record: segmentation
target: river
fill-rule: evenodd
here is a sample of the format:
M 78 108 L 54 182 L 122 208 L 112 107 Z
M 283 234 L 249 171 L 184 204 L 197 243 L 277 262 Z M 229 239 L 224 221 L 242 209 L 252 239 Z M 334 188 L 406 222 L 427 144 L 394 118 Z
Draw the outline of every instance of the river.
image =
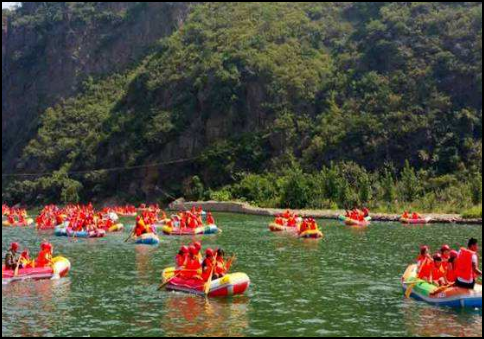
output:
M 482 244 L 482 226 L 455 225 L 404 226 L 394 223 L 375 223 L 366 230 L 349 229 L 336 222 L 320 221 L 325 240 L 302 240 L 268 232 L 269 218 L 226 214 L 217 214 L 216 218 L 223 231 L 220 235 L 200 238 L 205 246 L 221 246 L 229 253 L 236 253 L 238 258 L 233 270 L 248 273 L 253 283 L 247 296 L 224 300 L 209 300 L 199 297 L 157 290 L 162 269 L 171 265 L 177 249 L 191 239 L 165 238 L 160 247 L 152 248 L 123 243 L 128 234 L 116 234 L 97 240 L 55 238 L 49 233 L 38 233 L 31 229 L 2 229 L 2 249 L 3 255 L 11 241 L 18 241 L 34 250 L 44 238 L 51 240 L 57 253 L 71 259 L 72 271 L 68 278 L 55 281 L 27 282 L 2 286 L 2 336 L 289 336 L 482 336 L 482 311 L 460 311 L 437 308 L 410 300 L 405 300 L 400 285 L 400 277 L 409 263 L 415 260 L 420 244 L 427 244 L 436 250 L 443 242 L 455 247 L 465 244 L 468 238 L 476 236 Z

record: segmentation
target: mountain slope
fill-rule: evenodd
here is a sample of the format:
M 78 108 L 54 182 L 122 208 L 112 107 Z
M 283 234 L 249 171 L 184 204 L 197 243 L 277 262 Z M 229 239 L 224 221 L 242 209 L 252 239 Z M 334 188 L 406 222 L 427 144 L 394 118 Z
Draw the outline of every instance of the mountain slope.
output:
M 122 198 L 156 199 L 165 195 L 190 191 L 202 184 L 214 189 L 237 182 L 242 173 L 276 173 L 295 166 L 309 173 L 318 171 L 334 162 L 352 162 L 370 171 L 381 171 L 392 162 L 398 174 L 408 160 L 412 166 L 434 176 L 482 172 L 482 3 L 282 3 L 205 3 L 194 6 L 186 22 L 142 57 L 134 52 L 127 54 L 139 56 L 136 63 L 116 62 L 116 49 L 109 46 L 99 59 L 106 66 L 94 75 L 118 73 L 98 80 L 88 79 L 79 95 L 46 110 L 36 137 L 29 133 L 30 142 L 16 166 L 17 171 L 54 173 L 35 180 L 13 181 L 7 194 L 11 198 L 33 199 L 54 200 L 63 198 L 101 199 L 126 193 Z M 3 147 L 17 156 L 19 151 L 7 140 Z M 78 93 L 78 78 L 69 94 Z M 149 12 L 155 17 L 160 8 L 151 8 Z M 11 91 L 16 87 L 7 82 L 6 88 Z M 119 31 L 125 33 L 126 24 L 121 24 Z M 112 171 L 91 171 L 115 167 Z M 88 52 L 94 47 L 81 44 Z M 137 37 L 138 27 L 130 33 Z

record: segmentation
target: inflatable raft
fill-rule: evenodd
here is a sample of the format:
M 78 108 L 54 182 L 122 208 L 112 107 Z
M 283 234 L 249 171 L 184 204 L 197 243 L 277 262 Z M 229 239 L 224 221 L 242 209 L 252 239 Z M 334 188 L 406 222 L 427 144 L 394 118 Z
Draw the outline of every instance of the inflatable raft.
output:
M 271 223 L 269 226 L 269 230 L 272 232 L 280 232 L 293 233 L 297 233 L 298 231 L 298 227 L 283 226 L 275 223 Z
M 350 218 L 344 216 L 340 216 L 340 218 L 339 218 L 346 226 L 355 227 L 366 227 L 370 225 L 371 223 L 371 217 L 364 218 L 366 219 L 362 221 L 361 221 Z
M 181 229 L 179 228 L 171 228 L 167 226 L 162 227 L 162 231 L 165 235 L 174 236 L 186 236 L 205 235 L 209 235 L 216 234 L 220 232 L 217 226 L 215 225 L 207 225 L 209 226 L 205 226 L 194 229 L 188 228 Z
M 86 238 L 101 238 L 105 237 L 106 233 L 106 231 L 102 230 L 88 231 L 90 232 L 84 231 L 73 231 L 72 229 L 64 227 L 65 226 L 60 226 L 56 227 L 54 232 L 55 236 L 60 237 Z
M 309 230 L 304 232 L 299 235 L 300 238 L 309 239 L 320 239 L 324 236 L 322 232 L 318 230 Z
M 211 282 L 209 292 L 207 296 L 212 298 L 229 297 L 240 295 L 243 295 L 250 288 L 250 279 L 245 273 L 234 273 L 233 274 L 229 274 L 222 278 Z M 174 279 L 175 271 L 174 267 L 163 270 L 163 282 L 169 282 L 165 288 L 170 291 L 175 291 L 198 295 L 204 296 L 205 294 L 204 290 L 205 282 L 200 280 L 191 279 L 187 280 L 182 278 L 176 277 Z
M 134 239 L 136 244 L 145 245 L 157 245 L 160 243 L 160 239 L 157 234 L 152 233 L 148 233 L 150 234 L 144 234 L 139 237 L 137 237 Z
M 61 257 L 57 257 L 52 260 L 53 263 L 52 267 L 37 268 L 19 269 L 17 277 L 14 270 L 6 270 L 4 266 L 2 266 L 2 284 L 7 284 L 12 282 L 30 280 L 58 279 L 67 276 L 71 268 L 71 263 L 65 258 Z
M 424 225 L 430 223 L 432 219 L 428 217 L 428 218 L 417 219 L 413 219 L 401 218 L 400 220 L 402 224 L 411 225 Z
M 474 290 L 465 289 L 457 287 L 450 287 L 436 294 L 433 293 L 438 290 L 438 287 L 425 281 L 416 278 L 417 276 L 417 265 L 411 265 L 406 271 L 402 279 L 402 284 L 404 293 L 407 293 L 408 288 L 412 288 L 411 297 L 416 300 L 425 302 L 432 305 L 445 307 L 458 308 L 478 308 L 482 309 L 482 285 L 477 284 Z
M 25 223 L 13 223 L 13 224 L 8 221 L 9 220 L 2 221 L 2 226 L 5 227 L 26 227 L 30 226 L 34 224 L 34 220 L 31 218 L 27 219 L 26 219 Z
M 106 230 L 107 233 L 113 233 L 120 232 L 124 231 L 124 225 L 122 224 L 115 224 Z

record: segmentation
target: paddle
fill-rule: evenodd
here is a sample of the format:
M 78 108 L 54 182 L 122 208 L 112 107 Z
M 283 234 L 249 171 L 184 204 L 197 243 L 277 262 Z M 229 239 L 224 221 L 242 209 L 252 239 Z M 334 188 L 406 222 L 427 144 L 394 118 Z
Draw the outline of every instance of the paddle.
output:
M 218 253 L 217 253 L 214 258 L 214 263 L 215 261 L 214 267 L 213 265 L 212 270 L 209 278 L 207 282 L 204 286 L 204 293 L 206 297 L 207 297 L 210 291 L 210 289 L 213 278 L 217 264 L 217 259 Z
M 132 231 L 131 230 L 129 237 L 123 242 L 126 243 L 131 240 L 134 234 L 135 234 L 136 226 L 135 226 Z
M 454 283 L 450 283 L 450 284 L 443 286 L 442 286 L 438 288 L 429 294 L 432 296 L 434 296 L 445 291 L 450 288 L 451 288 L 456 284 Z
M 231 258 L 227 261 L 226 266 L 227 272 L 227 274 L 230 269 L 232 265 L 236 260 L 236 256 L 234 253 Z

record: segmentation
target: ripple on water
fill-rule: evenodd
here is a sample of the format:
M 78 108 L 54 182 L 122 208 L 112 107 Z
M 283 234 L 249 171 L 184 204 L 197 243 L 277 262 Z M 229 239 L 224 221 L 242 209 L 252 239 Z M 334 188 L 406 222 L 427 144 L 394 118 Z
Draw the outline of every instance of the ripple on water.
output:
M 275 235 L 267 231 L 268 218 L 220 214 L 216 218 L 225 232 L 219 236 L 200 238 L 206 246 L 214 247 L 221 246 L 229 253 L 237 253 L 236 271 L 246 272 L 252 280 L 252 287 L 246 297 L 206 302 L 204 298 L 176 293 L 157 292 L 162 269 L 172 265 L 175 250 L 192 239 L 167 238 L 158 248 L 143 247 L 123 243 L 126 234 L 111 235 L 104 239 L 89 241 L 82 240 L 70 241 L 45 234 L 37 235 L 33 230 L 7 229 L 2 231 L 2 248 L 6 248 L 15 239 L 33 250 L 44 237 L 52 240 L 57 251 L 71 259 L 73 269 L 68 279 L 2 286 L 2 336 L 235 336 L 476 336 L 482 336 L 482 314 L 438 309 L 403 298 L 400 283 L 400 276 L 421 244 L 427 244 L 436 249 L 444 242 L 456 247 L 472 235 L 482 241 L 482 227 L 461 225 L 433 225 L 429 227 L 405 228 L 398 224 L 376 224 L 365 230 L 352 230 L 331 222 L 322 222 L 325 241 L 302 241 L 287 235 Z

